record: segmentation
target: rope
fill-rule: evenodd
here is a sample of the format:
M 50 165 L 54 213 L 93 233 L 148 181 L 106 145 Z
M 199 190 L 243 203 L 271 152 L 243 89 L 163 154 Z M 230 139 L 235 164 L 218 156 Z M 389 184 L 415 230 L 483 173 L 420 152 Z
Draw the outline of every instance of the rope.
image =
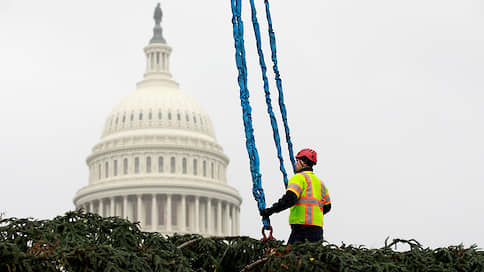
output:
M 254 2 L 254 0 L 250 0 L 252 20 L 253 27 L 256 39 L 257 49 L 259 57 L 259 62 L 261 69 L 262 77 L 264 82 L 264 86 L 265 98 L 267 106 L 267 111 L 269 115 L 270 119 L 271 126 L 273 131 L 273 137 L 276 147 L 280 166 L 279 168 L 283 176 L 284 184 L 287 189 L 288 180 L 286 171 L 284 165 L 280 143 L 280 139 L 278 127 L 277 123 L 272 107 L 268 81 L 267 76 L 267 67 L 265 63 L 263 51 L 261 47 L 261 41 L 259 24 L 257 18 L 257 14 Z
M 241 0 L 231 0 L 232 18 L 234 43 L 236 51 L 235 56 L 238 73 L 238 83 L 239 87 L 246 141 L 246 147 L 250 161 L 250 167 L 253 185 L 253 195 L 257 202 L 260 211 L 266 208 L 264 191 L 262 187 L 261 180 L 259 157 L 255 141 L 254 132 L 251 115 L 252 110 L 249 100 L 249 91 L 247 85 L 247 70 L 244 41 L 243 37 L 244 33 L 243 23 L 241 17 Z M 278 125 L 272 106 L 267 75 L 267 69 L 261 44 L 260 30 L 254 0 L 250 0 L 252 20 L 253 27 L 256 39 L 257 50 L 259 57 L 259 62 L 264 83 L 264 89 L 267 108 L 273 133 L 273 137 L 276 148 L 280 166 L 279 168 L 282 173 L 285 187 L 287 188 L 288 180 L 281 149 Z M 273 29 L 268 0 L 265 0 L 265 7 L 268 24 L 269 36 L 271 51 L 271 55 L 276 84 L 279 95 L 279 107 L 284 125 L 286 141 L 288 145 L 289 155 L 295 172 L 294 165 L 295 163 L 293 151 L 287 120 L 287 113 L 284 101 L 282 86 L 282 82 L 277 64 L 277 54 L 275 36 Z M 272 229 L 268 218 L 262 218 L 264 226 L 262 232 L 265 238 L 264 230 L 271 230 L 270 237 L 272 237 Z
M 285 135 L 292 167 L 293 167 L 293 172 L 296 173 L 294 155 L 293 150 L 293 146 L 290 135 L 290 132 L 287 120 L 287 113 L 284 101 L 283 91 L 282 86 L 282 82 L 277 64 L 277 55 L 275 35 L 274 30 L 273 32 L 272 22 L 268 0 L 264 0 L 266 13 L 266 17 L 268 22 L 268 28 L 269 36 L 271 51 L 271 58 L 273 62 L 273 71 L 275 75 L 276 84 L 278 91 L 279 97 L 278 101 L 281 114 L 285 130 Z M 287 182 L 285 185 L 287 189 Z
M 257 149 L 255 143 L 255 138 L 253 133 L 253 129 L 251 115 L 252 110 L 249 101 L 249 92 L 247 86 L 247 73 L 244 42 L 243 37 L 243 23 L 241 19 L 241 0 L 231 0 L 233 32 L 233 34 L 236 52 L 235 56 L 238 73 L 238 83 L 240 90 L 240 96 L 243 115 L 243 121 L 245 130 L 246 142 L 246 147 L 250 161 L 250 167 L 253 185 L 253 195 L 258 204 L 258 209 L 261 210 L 265 209 L 266 205 L 264 192 L 261 183 L 261 175 L 259 171 L 259 158 Z M 270 228 L 270 220 L 267 218 L 263 218 L 262 221 L 264 225 L 264 228 Z

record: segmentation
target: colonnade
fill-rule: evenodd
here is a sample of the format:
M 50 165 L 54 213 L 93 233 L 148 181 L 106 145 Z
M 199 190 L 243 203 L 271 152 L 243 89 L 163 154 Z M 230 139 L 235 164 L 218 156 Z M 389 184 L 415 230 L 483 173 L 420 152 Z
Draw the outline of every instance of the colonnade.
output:
M 146 63 L 146 73 L 151 73 L 160 72 L 169 73 L 169 58 L 171 53 L 171 49 L 168 45 L 149 45 L 145 47 Z
M 232 203 L 220 199 L 190 195 L 176 194 L 128 194 L 130 195 L 115 196 L 94 200 L 81 204 L 79 208 L 83 208 L 89 212 L 96 213 L 102 216 L 117 216 L 128 219 L 133 222 L 140 222 L 141 229 L 145 231 L 155 231 L 165 233 L 196 233 L 208 235 L 227 236 L 231 236 L 239 235 L 240 231 L 240 211 L 238 206 Z

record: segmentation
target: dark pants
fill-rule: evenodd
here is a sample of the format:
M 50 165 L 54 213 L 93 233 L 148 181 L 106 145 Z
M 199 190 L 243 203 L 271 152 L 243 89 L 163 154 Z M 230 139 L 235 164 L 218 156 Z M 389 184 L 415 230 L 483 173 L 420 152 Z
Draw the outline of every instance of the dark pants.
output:
M 305 242 L 306 240 L 310 242 L 316 242 L 322 240 L 323 240 L 323 228 L 318 226 L 308 225 L 291 224 L 291 233 L 288 242 L 288 244 L 292 244 L 296 242 Z

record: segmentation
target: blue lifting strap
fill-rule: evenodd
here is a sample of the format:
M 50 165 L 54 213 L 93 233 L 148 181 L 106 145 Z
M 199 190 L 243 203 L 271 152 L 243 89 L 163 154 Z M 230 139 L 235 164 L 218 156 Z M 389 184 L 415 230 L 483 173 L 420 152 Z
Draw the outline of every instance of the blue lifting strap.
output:
M 283 91 L 282 86 L 282 82 L 277 64 L 277 55 L 275 35 L 272 25 L 272 21 L 269 6 L 269 0 L 264 1 L 265 4 L 266 16 L 268 23 L 268 29 L 270 42 L 271 52 L 271 58 L 273 62 L 273 71 L 275 75 L 276 84 L 278 91 L 279 97 L 278 101 L 282 119 L 284 124 L 286 141 L 287 142 L 289 155 L 291 161 L 291 165 L 294 173 L 296 172 L 295 167 L 295 162 L 293 150 L 293 146 L 290 135 L 290 132 L 287 119 L 287 113 L 284 101 Z M 284 186 L 287 188 L 287 181 Z
M 238 83 L 240 90 L 240 95 L 246 139 L 246 147 L 250 161 L 250 166 L 253 184 L 253 194 L 258 204 L 259 211 L 266 208 L 265 197 L 261 182 L 261 176 L 259 166 L 259 157 L 255 142 L 254 132 L 251 115 L 252 109 L 249 102 L 249 91 L 247 87 L 247 71 L 244 41 L 243 37 L 244 33 L 243 24 L 241 17 L 241 0 L 231 0 L 233 30 L 233 34 L 236 52 L 235 57 L 238 70 Z M 267 69 L 264 59 L 261 43 L 260 32 L 254 0 L 250 0 L 252 15 L 252 22 L 256 40 L 259 62 L 264 83 L 264 89 L 267 108 L 273 133 L 273 137 L 276 147 L 280 164 L 280 170 L 283 176 L 285 188 L 288 182 L 286 171 L 284 167 L 277 122 L 272 107 L 268 81 L 266 73 Z M 294 159 L 291 140 L 287 120 L 287 112 L 284 103 L 282 87 L 282 83 L 277 65 L 275 37 L 272 27 L 272 22 L 269 9 L 269 2 L 265 0 L 266 13 L 269 26 L 269 35 L 271 46 L 273 66 L 276 82 L 279 93 L 279 106 L 285 129 L 286 140 L 288 144 L 289 155 L 294 168 Z M 270 229 L 270 222 L 268 218 L 263 218 L 264 228 Z

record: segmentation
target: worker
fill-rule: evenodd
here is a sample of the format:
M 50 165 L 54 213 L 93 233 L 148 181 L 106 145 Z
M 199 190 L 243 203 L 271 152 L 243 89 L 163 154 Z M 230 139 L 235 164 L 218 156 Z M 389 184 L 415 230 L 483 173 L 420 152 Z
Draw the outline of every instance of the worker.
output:
M 312 242 L 323 240 L 323 215 L 329 212 L 331 208 L 331 201 L 326 187 L 320 179 L 313 174 L 313 167 L 317 162 L 317 154 L 314 150 L 306 148 L 300 151 L 296 156 L 295 168 L 296 174 L 289 180 L 287 190 L 284 196 L 270 207 L 260 211 L 261 216 L 267 218 L 274 213 L 277 213 L 290 207 L 289 223 L 291 227 L 291 233 L 288 242 L 289 245 L 299 241 L 303 242 L 307 241 Z

